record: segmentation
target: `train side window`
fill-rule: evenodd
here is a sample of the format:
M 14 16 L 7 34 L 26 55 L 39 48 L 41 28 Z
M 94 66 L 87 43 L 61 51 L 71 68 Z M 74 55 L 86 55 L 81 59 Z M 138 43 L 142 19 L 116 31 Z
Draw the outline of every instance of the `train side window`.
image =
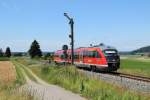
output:
M 76 59 L 77 61 L 78 57 L 78 53 L 76 52 L 74 52 L 74 59 Z
M 99 58 L 101 58 L 99 52 L 95 51 L 92 52 L 92 57 Z
M 97 58 L 101 58 L 101 57 L 98 51 L 95 51 L 95 57 Z
M 80 55 L 81 56 L 83 56 L 83 52 L 81 50 Z
M 88 51 L 83 51 L 83 56 L 86 57 L 88 56 Z
M 87 51 L 87 55 L 88 57 L 92 57 L 92 51 Z
M 88 58 L 89 56 L 90 58 L 90 54 L 88 50 L 86 54 Z
M 82 59 L 83 53 L 81 50 L 79 53 L 79 58 Z
M 60 58 L 62 59 L 66 58 L 64 56 L 64 54 L 60 54 Z

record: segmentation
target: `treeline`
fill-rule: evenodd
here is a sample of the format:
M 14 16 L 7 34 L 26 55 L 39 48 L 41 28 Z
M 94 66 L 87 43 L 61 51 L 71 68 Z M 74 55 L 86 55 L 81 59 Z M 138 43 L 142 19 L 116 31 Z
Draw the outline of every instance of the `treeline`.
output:
M 132 53 L 150 53 L 150 46 L 145 46 L 147 47 L 143 47 L 136 50 L 132 51 Z
M 48 52 L 44 53 L 46 52 L 41 53 L 43 52 L 41 51 L 39 43 L 35 40 L 31 43 L 31 45 L 28 51 L 26 52 L 11 52 L 11 51 L 10 47 L 7 47 L 4 53 L 1 47 L 0 50 L 0 57 L 3 58 L 1 57 L 6 57 L 10 58 L 12 56 L 18 57 L 25 56 L 30 56 L 32 58 L 39 58 L 48 59 L 52 59 L 53 55 L 53 53 Z
M 10 47 L 7 47 L 5 52 L 4 53 L 2 49 L 0 49 L 0 57 L 11 57 L 12 54 L 11 53 Z

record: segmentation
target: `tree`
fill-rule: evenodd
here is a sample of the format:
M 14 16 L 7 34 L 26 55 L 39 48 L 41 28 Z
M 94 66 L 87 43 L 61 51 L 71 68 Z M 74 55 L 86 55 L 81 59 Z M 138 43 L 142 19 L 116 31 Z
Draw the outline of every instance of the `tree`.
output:
M 3 51 L 4 50 L 0 49 L 0 57 L 3 57 L 4 56 Z
M 5 56 L 7 57 L 11 57 L 11 51 L 9 47 L 6 48 Z
M 41 51 L 39 43 L 35 40 L 34 40 L 31 45 L 30 49 L 29 50 L 29 54 L 31 57 L 32 58 L 37 57 L 41 57 L 42 55 L 42 51 Z

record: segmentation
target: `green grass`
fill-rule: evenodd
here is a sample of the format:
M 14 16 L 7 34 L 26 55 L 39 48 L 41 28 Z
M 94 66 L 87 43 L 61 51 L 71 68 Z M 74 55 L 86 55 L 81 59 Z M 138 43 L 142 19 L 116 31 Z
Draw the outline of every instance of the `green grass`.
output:
M 121 62 L 121 66 L 119 70 L 119 72 L 125 72 L 126 73 L 139 75 L 144 76 L 150 77 L 150 62 L 142 61 L 134 59 L 128 59 L 130 58 L 126 59 L 122 59 Z
M 21 85 L 25 84 L 26 81 L 24 75 L 23 75 L 21 67 L 16 63 L 13 61 L 12 61 L 15 66 L 16 70 L 16 76 L 17 74 L 15 83 Z
M 14 61 L 14 64 L 15 62 L 16 66 L 19 66 L 20 70 L 19 72 L 22 73 L 22 71 L 26 71 L 25 72 L 29 78 L 33 81 L 37 82 L 38 81 L 34 78 L 36 77 L 33 77 L 33 74 L 32 76 L 28 69 L 26 69 L 24 65 L 20 63 Z
M 150 99 L 148 96 L 143 96 L 136 93 L 131 92 L 123 88 L 118 87 L 116 86 L 105 82 L 97 79 L 93 77 L 94 78 L 90 78 L 85 75 L 77 70 L 74 66 L 67 66 L 67 67 L 48 65 L 43 65 L 31 67 L 33 65 L 28 65 L 28 63 L 32 63 L 32 60 L 25 60 L 24 58 L 24 61 L 19 61 L 22 62 L 28 67 L 37 75 L 42 79 L 43 79 L 51 84 L 59 85 L 60 86 L 66 89 L 75 92 L 73 93 L 77 93 L 89 99 L 94 100 L 142 100 L 146 100 Z
M 0 61 L 9 61 L 10 59 L 11 58 L 5 57 L 0 57 Z

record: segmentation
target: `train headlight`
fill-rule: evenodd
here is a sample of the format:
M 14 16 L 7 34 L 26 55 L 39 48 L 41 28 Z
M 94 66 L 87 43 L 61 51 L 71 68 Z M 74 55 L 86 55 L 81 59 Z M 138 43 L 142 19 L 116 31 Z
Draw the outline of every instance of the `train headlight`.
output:
M 112 61 L 116 61 L 114 58 Z

